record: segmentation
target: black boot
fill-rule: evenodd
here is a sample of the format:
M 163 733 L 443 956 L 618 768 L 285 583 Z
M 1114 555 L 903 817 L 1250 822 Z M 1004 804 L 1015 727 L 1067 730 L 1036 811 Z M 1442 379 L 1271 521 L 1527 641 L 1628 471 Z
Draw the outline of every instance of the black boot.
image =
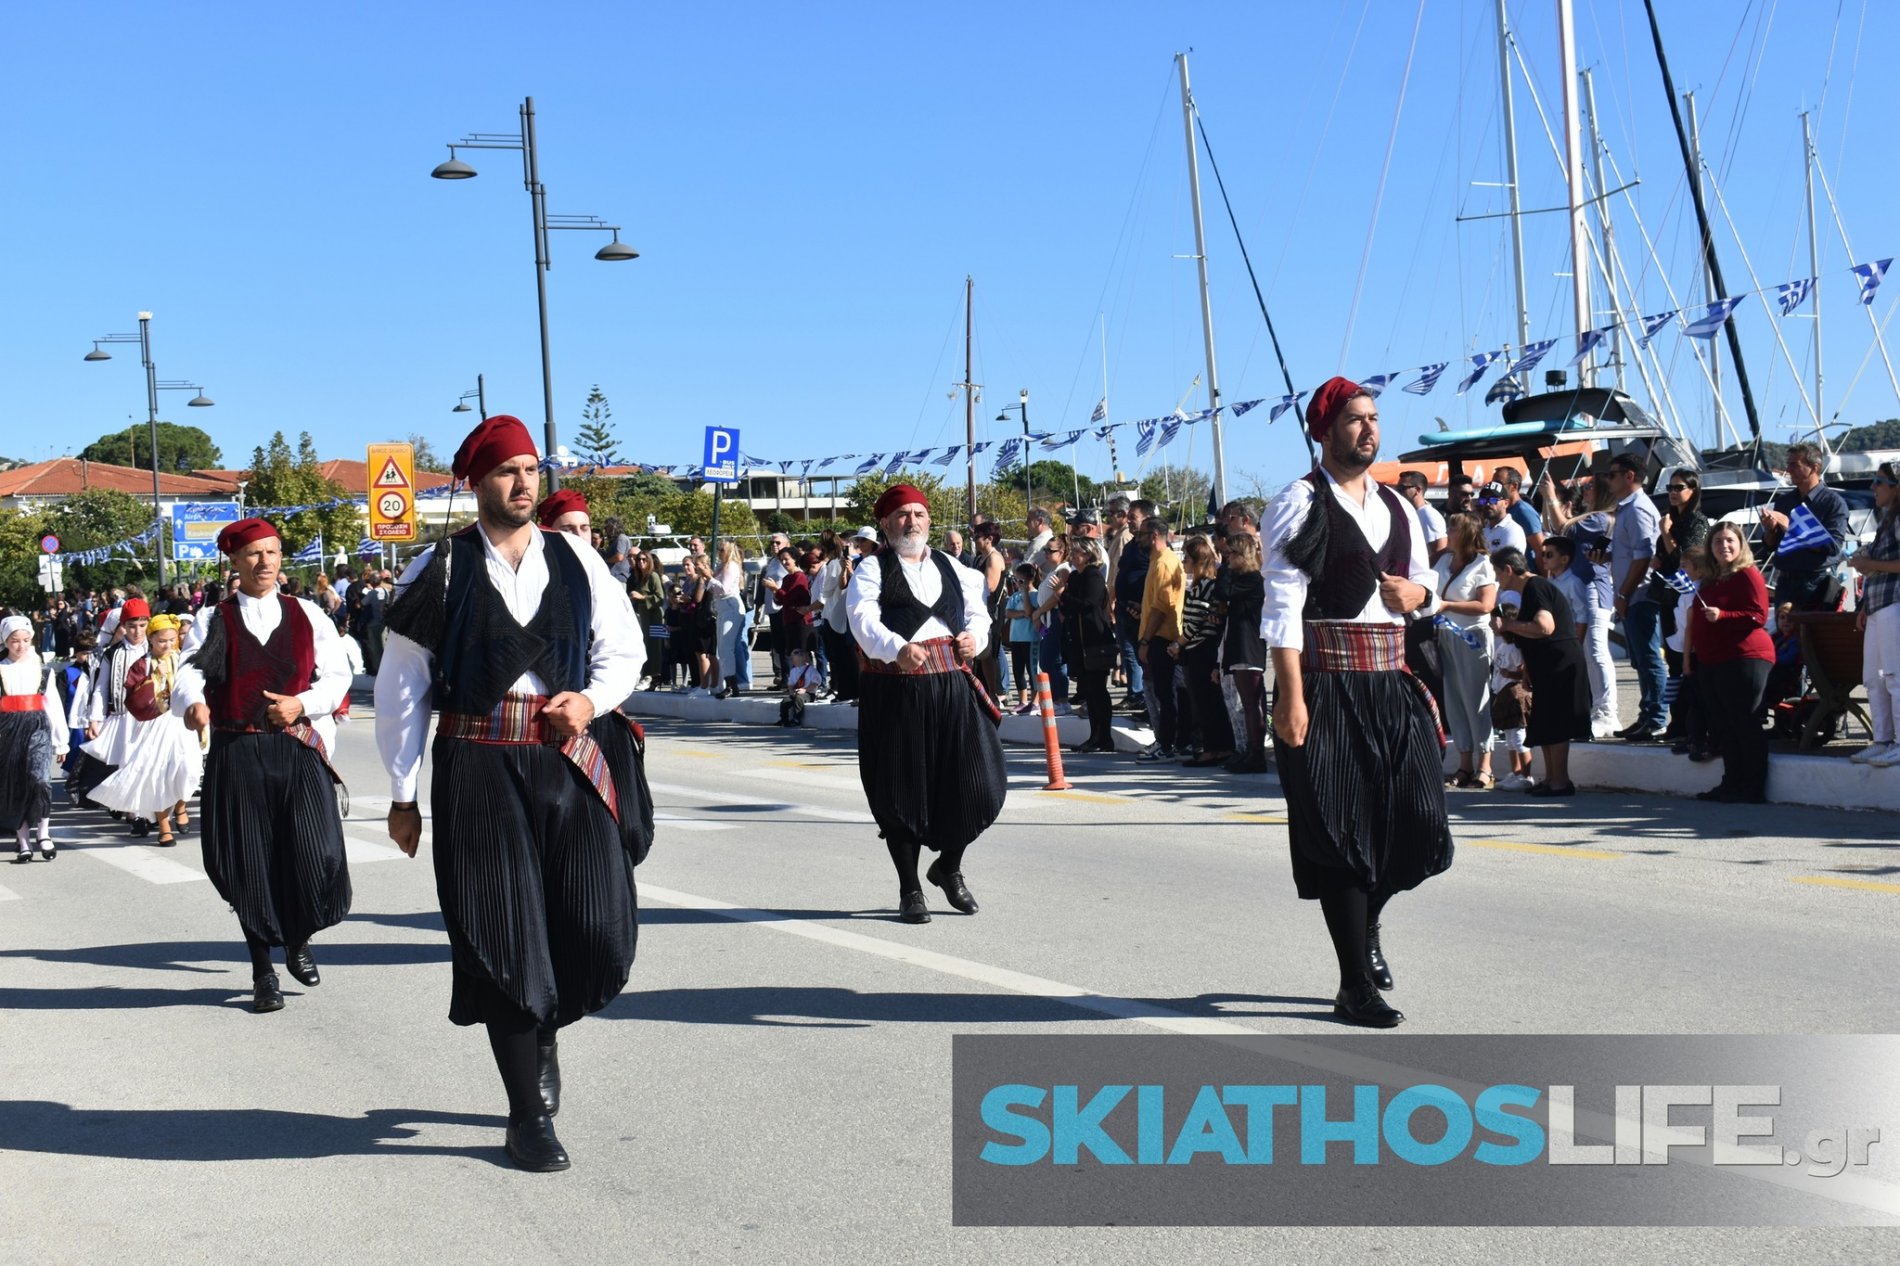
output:
M 266 1013 L 282 1010 L 285 1004 L 275 972 L 267 971 L 254 977 L 254 988 L 253 1011 L 257 1013 Z
M 911 924 L 923 924 L 931 921 L 931 916 L 922 891 L 900 893 L 900 921 Z
M 552 1121 L 548 1115 L 539 1115 L 520 1121 L 510 1119 L 506 1131 L 505 1146 L 507 1154 L 517 1167 L 530 1172 L 556 1172 L 570 1169 L 571 1162 L 554 1131 Z
M 1394 979 L 1387 961 L 1382 952 L 1380 941 L 1380 925 L 1376 922 L 1367 924 L 1367 961 L 1371 978 L 1379 990 L 1384 991 L 1394 989 Z
M 558 1039 L 553 1033 L 539 1035 L 537 1044 L 538 1050 L 538 1080 L 540 1096 L 548 1118 L 558 1115 L 561 1098 L 561 1076 L 558 1055 Z
M 978 903 L 968 889 L 960 871 L 943 872 L 941 858 L 926 870 L 925 878 L 942 889 L 951 905 L 960 912 L 972 915 L 979 911 Z
M 1368 1027 L 1383 1028 L 1394 1028 L 1404 1020 L 1403 1014 L 1387 1004 L 1371 980 L 1362 977 L 1349 983 L 1343 983 L 1335 999 L 1334 1014 L 1342 1017 L 1352 1024 Z
M 288 971 L 298 982 L 307 987 L 314 987 L 320 984 L 320 976 L 307 942 L 286 951 L 285 964 Z

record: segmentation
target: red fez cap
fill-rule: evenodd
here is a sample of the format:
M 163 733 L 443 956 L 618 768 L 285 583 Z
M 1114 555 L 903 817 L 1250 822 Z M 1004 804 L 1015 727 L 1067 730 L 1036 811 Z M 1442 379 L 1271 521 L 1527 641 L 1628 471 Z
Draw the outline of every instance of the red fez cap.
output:
M 121 622 L 139 619 L 149 619 L 151 614 L 149 603 L 144 598 L 134 598 L 126 599 L 121 608 Z
M 502 463 L 521 456 L 536 456 L 536 450 L 532 437 L 523 423 L 512 415 L 494 415 L 484 419 L 464 440 L 453 458 L 452 475 L 473 485 Z
M 928 508 L 928 502 L 924 493 L 914 486 L 900 483 L 892 486 L 878 499 L 874 506 L 874 516 L 880 520 L 906 505 L 919 505 Z
M 1349 400 L 1366 392 L 1358 383 L 1336 375 L 1315 392 L 1305 412 L 1306 423 L 1311 437 L 1322 440 L 1328 435 L 1340 412 Z
M 561 489 L 544 500 L 537 509 L 538 520 L 542 527 L 551 528 L 560 517 L 571 512 L 588 512 L 589 508 L 585 497 L 573 489 Z
M 220 532 L 216 542 L 218 549 L 226 555 L 231 555 L 244 546 L 261 538 L 280 535 L 277 528 L 264 518 L 249 517 L 228 525 Z

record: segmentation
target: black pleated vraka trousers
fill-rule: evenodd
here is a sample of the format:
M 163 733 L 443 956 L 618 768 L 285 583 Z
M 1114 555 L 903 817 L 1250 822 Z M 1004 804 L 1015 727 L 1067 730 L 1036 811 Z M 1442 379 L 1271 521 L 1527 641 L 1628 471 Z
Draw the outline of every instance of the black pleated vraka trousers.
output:
M 50 814 L 50 783 L 53 755 L 53 744 L 44 711 L 0 712 L 0 837 L 11 838 L 23 824 L 35 828 Z
M 1437 723 L 1417 680 L 1404 672 L 1308 672 L 1303 678 L 1309 725 L 1305 745 L 1295 748 L 1274 737 L 1275 758 L 1288 810 L 1293 875 L 1299 897 L 1314 900 L 1344 885 L 1382 896 L 1408 890 L 1451 866 L 1453 852 L 1443 788 L 1442 746 Z
M 316 751 L 288 734 L 213 731 L 205 766 L 202 795 L 203 853 L 206 871 L 219 894 L 232 906 L 247 936 L 270 945 L 299 946 L 323 929 L 341 922 L 351 910 L 352 893 L 333 775 Z
M 457 1025 L 534 1022 L 543 1028 L 567 1025 L 607 1005 L 622 992 L 637 950 L 637 908 L 630 857 L 612 811 L 574 765 L 550 744 L 488 744 L 437 737 L 433 749 L 433 849 L 438 895 L 452 951 L 453 980 L 449 1018 Z
M 861 673 L 858 736 L 859 769 L 868 804 L 887 843 L 920 844 L 933 850 L 970 844 L 995 821 L 1003 806 L 1007 784 L 1005 761 L 996 728 L 977 701 L 972 683 L 960 672 L 897 674 Z

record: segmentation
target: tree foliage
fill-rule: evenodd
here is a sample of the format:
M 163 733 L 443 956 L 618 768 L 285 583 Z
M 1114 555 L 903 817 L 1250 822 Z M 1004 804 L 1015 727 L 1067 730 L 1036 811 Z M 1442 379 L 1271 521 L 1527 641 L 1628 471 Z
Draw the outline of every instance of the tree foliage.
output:
M 437 452 L 428 438 L 420 433 L 411 433 L 406 437 L 413 450 L 416 471 L 440 474 L 450 474 L 451 466 Z
M 1204 522 L 1208 499 L 1212 486 L 1211 474 L 1197 469 L 1169 466 L 1164 464 L 1152 471 L 1140 482 L 1141 497 L 1154 501 L 1174 526 Z
M 280 430 L 265 446 L 254 449 L 245 496 L 247 505 L 260 508 L 320 504 L 350 496 L 340 484 L 323 476 L 313 441 L 308 431 L 300 434 L 297 450 L 293 451 Z M 286 556 L 294 554 L 322 534 L 327 554 L 341 548 L 353 554 L 363 532 L 364 512 L 359 506 L 347 504 L 271 517 L 280 529 Z
M 617 440 L 610 422 L 612 415 L 608 399 L 595 383 L 587 397 L 583 412 L 583 424 L 576 438 L 574 452 L 583 459 L 597 465 L 610 464 L 617 451 Z
M 619 516 L 625 533 L 641 540 L 650 514 L 657 523 L 667 524 L 675 535 L 708 534 L 711 529 L 713 494 L 701 491 L 686 492 L 664 477 L 648 474 L 619 478 L 590 474 L 577 474 L 564 477 L 564 486 L 580 493 L 588 500 L 590 519 L 598 528 L 610 517 Z M 745 500 L 723 498 L 720 509 L 720 535 L 755 536 L 761 532 L 758 520 Z
M 159 421 L 157 427 L 159 470 L 177 473 L 220 468 L 221 452 L 208 434 L 200 428 Z M 87 461 L 149 469 L 154 469 L 149 423 L 137 423 L 122 430 L 102 436 L 82 450 L 79 456 Z
M 1049 506 L 1060 504 L 1092 504 L 1097 498 L 1097 484 L 1092 478 L 1079 474 L 1070 463 L 1053 460 L 1043 460 L 1029 463 L 1028 478 L 1037 503 Z M 1021 463 L 1017 462 L 1006 468 L 992 480 L 993 485 L 1021 492 L 1024 484 L 1024 471 Z

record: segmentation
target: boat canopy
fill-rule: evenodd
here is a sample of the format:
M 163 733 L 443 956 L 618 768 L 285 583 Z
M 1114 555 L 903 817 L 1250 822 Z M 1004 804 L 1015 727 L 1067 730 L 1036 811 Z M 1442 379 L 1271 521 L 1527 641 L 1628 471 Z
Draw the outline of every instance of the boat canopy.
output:
M 1502 406 L 1503 425 L 1420 435 L 1421 449 L 1402 455 L 1399 461 L 1412 462 L 1529 456 L 1556 446 L 1591 442 L 1610 443 L 1668 438 L 1669 433 L 1626 394 L 1612 388 L 1586 387 L 1529 395 Z

